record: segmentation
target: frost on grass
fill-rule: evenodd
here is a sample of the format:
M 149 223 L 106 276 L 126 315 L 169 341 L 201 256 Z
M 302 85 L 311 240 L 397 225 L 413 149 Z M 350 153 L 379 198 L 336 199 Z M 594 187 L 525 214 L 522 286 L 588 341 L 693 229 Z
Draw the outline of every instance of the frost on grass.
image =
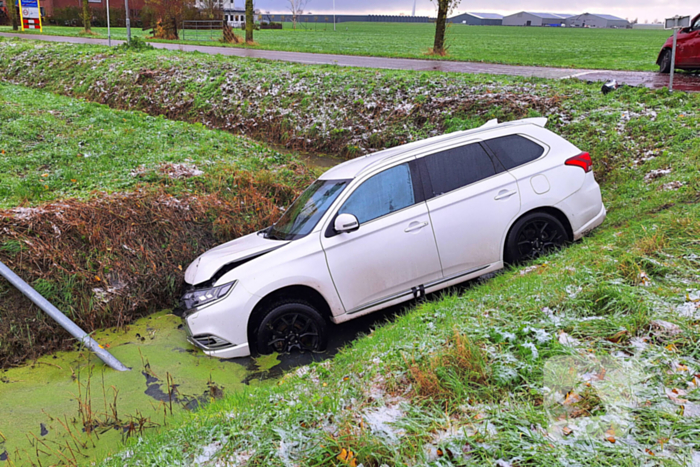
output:
M 391 406 L 383 406 L 370 410 L 364 414 L 364 420 L 375 435 L 384 438 L 390 443 L 394 443 L 398 442 L 400 438 L 404 436 L 405 431 L 396 427 L 395 423 L 403 417 L 404 413 L 396 404 Z
M 80 80 L 85 90 L 81 95 L 98 102 L 124 108 L 139 109 L 153 115 L 202 123 L 207 126 L 256 137 L 295 149 L 354 157 L 419 139 L 444 133 L 449 119 L 461 115 L 484 120 L 496 109 L 502 119 L 515 119 L 530 116 L 533 112 L 543 116 L 565 114 L 560 108 L 561 96 L 552 96 L 547 86 L 534 83 L 477 83 L 438 73 L 404 73 L 400 78 L 391 72 L 359 69 L 335 69 L 229 58 L 222 60 L 189 55 L 186 60 L 166 52 L 156 63 L 146 57 L 132 56 L 128 62 L 104 54 L 73 50 L 69 46 L 56 45 L 52 48 L 29 47 L 20 53 L 0 42 L 0 57 L 13 56 L 12 60 L 0 60 L 0 71 L 17 83 L 32 85 L 38 80 L 52 84 L 52 91 L 73 95 L 75 81 Z M 47 77 L 57 67 L 67 70 L 65 75 Z M 94 71 L 86 77 L 76 66 L 87 66 Z
M 200 466 L 208 464 L 211 459 L 222 449 L 222 445 L 219 441 L 215 441 L 203 447 L 201 453 L 194 458 L 193 463 L 194 466 Z

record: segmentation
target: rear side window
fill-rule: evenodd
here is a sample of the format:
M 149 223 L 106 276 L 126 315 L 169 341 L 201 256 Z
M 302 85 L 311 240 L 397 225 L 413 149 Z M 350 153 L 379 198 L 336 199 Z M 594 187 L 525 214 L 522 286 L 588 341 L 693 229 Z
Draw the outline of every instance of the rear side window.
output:
M 519 135 L 511 135 L 497 138 L 485 141 L 485 143 L 493 152 L 497 158 L 504 166 L 506 171 L 538 159 L 545 152 L 544 148 L 538 144 L 530 140 Z
M 481 145 L 477 143 L 451 149 L 421 158 L 427 171 L 432 187 L 432 196 L 438 196 L 495 175 L 496 171 L 493 162 Z
M 347 213 L 355 215 L 361 224 L 405 208 L 416 203 L 411 173 L 408 164 L 403 164 L 384 171 L 370 178 L 356 189 L 340 209 L 338 213 Z

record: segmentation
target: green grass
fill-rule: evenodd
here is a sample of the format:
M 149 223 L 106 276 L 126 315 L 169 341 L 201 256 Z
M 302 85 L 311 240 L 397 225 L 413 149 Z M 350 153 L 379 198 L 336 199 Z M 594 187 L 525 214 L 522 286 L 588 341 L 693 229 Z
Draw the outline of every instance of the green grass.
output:
M 225 132 L 213 131 L 200 125 L 191 125 L 141 113 L 115 111 L 105 106 L 20 87 L 0 84 L 0 209 L 34 205 L 48 201 L 73 197 L 86 198 L 96 191 L 103 193 L 132 190 L 165 164 L 185 164 L 202 171 L 206 177 L 217 172 L 222 165 L 236 166 L 242 170 L 259 170 L 294 160 L 291 155 L 283 155 L 248 139 L 235 136 Z
M 657 70 L 655 63 L 659 50 L 669 35 L 664 30 L 631 30 L 563 28 L 478 27 L 454 24 L 448 30 L 449 55 L 444 59 L 520 65 L 623 70 Z M 255 31 L 255 40 L 262 49 L 336 54 L 420 58 L 435 58 L 426 54 L 432 46 L 434 24 L 356 23 L 339 23 L 335 32 L 330 24 L 301 24 L 295 31 L 285 22 L 285 29 Z M 77 36 L 81 28 L 48 26 L 44 29 L 46 34 Z M 125 39 L 125 28 L 113 28 L 113 38 Z M 98 37 L 106 38 L 106 28 L 93 28 Z M 145 36 L 146 32 L 132 28 L 134 35 Z M 0 27 L 0 31 L 7 32 L 8 27 Z

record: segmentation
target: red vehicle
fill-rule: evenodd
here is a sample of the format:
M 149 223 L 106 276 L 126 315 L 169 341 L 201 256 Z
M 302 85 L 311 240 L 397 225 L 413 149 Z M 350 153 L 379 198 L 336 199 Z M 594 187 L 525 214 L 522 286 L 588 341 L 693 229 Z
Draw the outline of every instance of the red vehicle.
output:
M 678 33 L 675 65 L 675 69 L 696 70 L 700 69 L 700 15 L 692 19 L 690 27 L 681 29 Z M 673 43 L 673 37 L 671 36 L 664 45 L 658 56 L 657 61 L 661 73 L 669 73 L 671 68 L 671 58 Z

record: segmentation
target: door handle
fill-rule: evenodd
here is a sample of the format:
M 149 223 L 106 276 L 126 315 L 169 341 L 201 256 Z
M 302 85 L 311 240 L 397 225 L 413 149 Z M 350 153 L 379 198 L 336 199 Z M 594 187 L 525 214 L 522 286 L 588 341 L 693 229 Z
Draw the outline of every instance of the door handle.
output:
M 413 222 L 403 231 L 407 233 L 421 229 L 427 226 L 428 222 L 426 221 L 421 223 L 417 222 Z
M 501 190 L 494 198 L 494 200 L 501 200 L 506 199 L 518 193 L 515 191 Z

